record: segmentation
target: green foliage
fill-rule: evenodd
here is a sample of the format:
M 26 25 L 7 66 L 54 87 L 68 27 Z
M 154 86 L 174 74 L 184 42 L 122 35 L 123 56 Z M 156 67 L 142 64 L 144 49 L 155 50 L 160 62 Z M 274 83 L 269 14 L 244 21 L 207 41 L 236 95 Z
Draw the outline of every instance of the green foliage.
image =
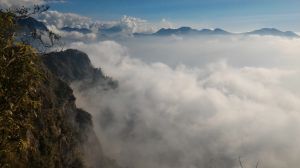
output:
M 40 70 L 39 59 L 35 51 L 31 47 L 14 41 L 14 33 L 16 29 L 15 18 L 13 13 L 6 12 L 1 12 L 0 15 L 0 167 L 22 167 L 27 160 L 28 153 L 33 149 L 30 137 L 33 127 L 31 122 L 37 115 L 40 110 L 41 105 L 39 96 L 37 91 L 41 83 L 42 75 Z
M 16 21 L 20 17 L 26 17 L 30 10 L 22 8 L 12 12 L 8 11 L 4 12 L 0 10 L 0 168 L 64 168 L 66 167 L 79 168 L 85 167 L 83 156 L 83 145 L 88 139 L 88 133 L 92 133 L 92 126 L 91 117 L 88 113 L 76 108 L 74 95 L 71 88 L 63 81 L 49 71 L 40 59 L 40 55 L 31 46 L 15 40 L 16 33 L 19 28 Z M 117 167 L 113 161 L 106 159 L 100 153 L 101 167 Z M 31 14 L 45 9 L 36 7 Z M 98 143 L 96 137 L 89 147 Z M 97 74 L 102 76 L 100 69 Z M 97 149 L 101 149 L 100 145 Z M 92 73 L 95 70 L 91 69 Z
M 79 168 L 84 167 L 81 151 L 79 146 L 81 142 L 80 137 L 80 133 L 76 126 L 72 121 L 77 112 L 72 91 L 67 84 L 57 78 L 47 71 L 41 62 L 40 57 L 35 50 L 29 45 L 15 41 L 15 33 L 19 27 L 16 21 L 18 17 L 23 17 L 28 13 L 25 9 L 17 12 L 6 12 L 0 11 L 0 167 L 15 168 L 45 168 L 68 167 Z M 38 11 L 41 9 L 37 9 L 33 11 Z
M 5 49 L 3 48 L 10 46 L 8 45 L 12 45 L 14 36 L 14 32 L 16 31 L 16 26 L 15 21 L 14 14 L 9 12 L 1 12 L 0 10 L 0 45 L 1 49 Z

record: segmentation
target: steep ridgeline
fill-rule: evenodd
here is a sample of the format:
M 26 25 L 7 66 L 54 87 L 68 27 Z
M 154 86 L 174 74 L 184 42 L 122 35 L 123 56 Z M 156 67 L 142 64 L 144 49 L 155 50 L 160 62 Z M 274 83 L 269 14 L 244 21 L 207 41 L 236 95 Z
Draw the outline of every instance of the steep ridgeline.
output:
M 0 52 L 3 56 L 0 60 L 1 77 L 0 98 L 1 107 L 0 114 L 0 167 L 7 168 L 101 168 L 115 168 L 119 167 L 114 162 L 103 155 L 101 146 L 93 130 L 91 115 L 83 110 L 77 108 L 75 104 L 75 98 L 72 90 L 67 83 L 62 80 L 49 70 L 45 65 L 40 62 L 40 58 L 33 51 L 30 46 L 20 45 L 9 48 L 0 48 Z
M 22 43 L 16 35 L 17 31 L 31 33 L 31 29 L 36 26 L 38 30 L 46 31 L 46 28 L 40 23 L 31 18 L 24 20 L 16 20 L 14 13 L 4 12 L 0 11 L 0 118 L 0 168 L 116 168 L 118 167 L 114 161 L 107 158 L 102 152 L 101 146 L 93 130 L 91 115 L 83 110 L 76 107 L 73 91 L 69 85 L 73 81 L 77 80 L 87 82 L 87 84 L 92 84 L 96 82 L 102 82 L 108 86 L 111 85 L 112 88 L 118 85 L 109 78 L 104 77 L 101 70 L 93 68 L 87 56 L 80 52 L 72 50 L 40 56 L 30 43 Z M 24 23 L 31 26 L 24 28 Z
M 45 65 L 51 72 L 53 74 L 59 78 L 62 82 L 63 87 L 61 86 L 53 87 L 59 89 L 66 88 L 66 92 L 57 91 L 56 94 L 68 96 L 63 98 L 63 100 L 59 99 L 54 99 L 58 102 L 63 102 L 67 100 L 68 107 L 64 106 L 67 110 L 68 116 L 72 121 L 74 130 L 78 136 L 77 138 L 81 145 L 79 147 L 80 151 L 83 151 L 83 159 L 85 160 L 85 164 L 89 167 L 102 168 L 114 168 L 118 167 L 115 162 L 111 160 L 104 156 L 102 152 L 101 146 L 94 132 L 92 122 L 91 115 L 88 113 L 80 109 L 77 109 L 75 105 L 75 99 L 70 88 L 67 84 L 69 84 L 72 82 L 82 82 L 82 87 L 88 87 L 91 85 L 100 83 L 103 87 L 108 89 L 117 87 L 117 83 L 110 78 L 103 75 L 101 69 L 97 69 L 93 67 L 88 57 L 85 53 L 75 50 L 70 49 L 65 51 L 59 52 L 54 52 L 47 54 L 42 57 L 42 60 Z
M 87 87 L 97 83 L 97 85 L 101 84 L 104 88 L 108 89 L 112 88 L 116 88 L 118 85 L 117 81 L 113 81 L 110 77 L 105 76 L 101 69 L 97 68 L 94 68 L 86 54 L 80 51 L 72 49 L 69 49 L 64 51 L 58 52 L 54 52 L 46 54 L 42 57 L 44 63 L 51 72 L 61 79 L 69 84 L 73 82 L 81 82 L 85 84 L 81 87 Z

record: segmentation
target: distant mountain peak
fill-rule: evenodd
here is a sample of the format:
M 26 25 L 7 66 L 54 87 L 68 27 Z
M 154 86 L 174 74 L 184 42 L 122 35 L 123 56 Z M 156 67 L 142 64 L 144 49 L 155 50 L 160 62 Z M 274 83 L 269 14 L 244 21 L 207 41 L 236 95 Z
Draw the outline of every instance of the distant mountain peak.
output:
M 155 33 L 154 34 L 154 35 L 163 36 L 174 35 L 189 34 L 195 33 L 198 31 L 194 29 L 193 29 L 190 27 L 182 27 L 175 29 L 167 28 L 169 29 L 163 28 L 159 30 Z
M 299 38 L 300 36 L 297 34 L 291 31 L 281 31 L 275 28 L 264 28 L 256 30 L 250 32 L 242 33 L 237 34 L 226 31 L 220 28 L 210 29 L 202 29 L 200 30 L 194 29 L 190 27 L 182 27 L 175 29 L 167 28 L 169 29 L 163 28 L 154 33 L 150 35 L 161 36 L 180 35 L 201 35 L 205 36 L 210 35 L 258 35 L 263 36 L 267 35 L 272 36 L 276 36 L 292 38 Z
M 44 23 L 37 20 L 31 17 L 27 17 L 29 18 L 22 18 L 17 20 L 17 22 L 20 26 L 29 28 L 31 30 L 35 30 L 33 29 L 37 30 L 48 31 L 48 29 Z
M 78 32 L 85 34 L 91 33 L 93 32 L 89 29 L 85 28 L 76 28 L 68 27 L 64 27 L 62 28 L 61 29 L 61 30 L 69 32 L 75 31 Z
M 244 34 L 251 35 L 256 35 L 267 36 L 265 35 L 273 36 L 290 37 L 299 37 L 299 35 L 291 31 L 284 31 L 286 32 L 277 29 L 275 28 L 264 28 L 256 30 L 249 32 Z
M 169 28 L 167 29 L 163 28 L 159 30 L 155 33 L 153 35 L 163 36 L 172 35 L 221 35 L 232 34 L 222 29 L 218 28 L 211 30 L 213 29 L 204 29 L 200 30 L 194 29 L 190 27 L 179 27 L 181 28 L 173 29 Z
M 228 33 L 230 33 L 220 28 L 216 28 L 215 27 L 214 32 L 217 32 Z
M 193 29 L 190 27 L 181 27 L 177 30 L 185 31 L 189 31 Z

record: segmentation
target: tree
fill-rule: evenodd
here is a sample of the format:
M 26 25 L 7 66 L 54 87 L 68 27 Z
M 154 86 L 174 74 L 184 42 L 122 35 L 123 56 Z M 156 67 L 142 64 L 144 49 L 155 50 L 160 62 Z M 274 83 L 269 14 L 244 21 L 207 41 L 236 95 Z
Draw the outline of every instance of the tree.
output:
M 29 45 L 33 47 L 34 46 L 37 51 L 43 53 L 48 49 L 53 47 L 55 46 L 60 47 L 64 45 L 60 39 L 61 37 L 57 34 L 47 29 L 47 27 L 45 31 L 40 31 L 34 27 L 34 23 L 32 26 L 31 21 L 33 20 L 37 22 L 39 22 L 32 18 L 32 16 L 38 15 L 43 12 L 47 11 L 50 7 L 47 5 L 35 5 L 31 8 L 27 8 L 23 7 L 19 8 L 1 9 L 0 10 L 1 13 L 11 15 L 14 23 L 13 29 L 11 29 L 9 33 L 13 33 L 13 36 L 7 32 L 3 32 L 6 36 L 10 37 L 14 37 L 14 42 L 15 41 L 18 41 L 24 44 Z M 19 21 L 23 21 L 25 20 L 29 20 L 28 24 L 25 26 L 21 24 L 18 24 Z M 15 37 L 18 37 L 17 40 Z M 27 26 L 29 26 L 29 30 L 28 28 Z
M 20 42 L 16 42 L 15 37 L 15 33 L 17 29 L 16 19 L 19 17 L 24 17 L 26 12 L 22 13 L 22 11 L 14 13 L 7 11 L 6 12 L 0 11 L 0 167 L 22 167 L 27 160 L 28 153 L 32 152 L 34 143 L 31 140 L 31 132 L 32 126 L 30 121 L 36 116 L 40 109 L 40 99 L 37 91 L 41 83 L 42 75 L 40 70 L 39 59 L 36 50 L 29 46 Z

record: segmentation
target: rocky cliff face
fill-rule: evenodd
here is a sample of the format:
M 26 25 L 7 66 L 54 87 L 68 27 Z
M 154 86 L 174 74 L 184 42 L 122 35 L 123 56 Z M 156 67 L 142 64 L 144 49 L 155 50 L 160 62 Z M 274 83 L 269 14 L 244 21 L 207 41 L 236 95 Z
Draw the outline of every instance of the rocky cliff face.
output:
M 53 53 L 44 57 L 45 64 L 39 61 L 33 60 L 29 58 L 27 62 L 18 60 L 23 60 L 23 57 L 10 59 L 6 57 L 10 64 L 5 64 L 5 59 L 1 59 L 1 65 L 2 69 L 0 83 L 1 86 L 0 101 L 1 108 L 0 113 L 0 167 L 7 168 L 83 168 L 116 168 L 118 167 L 114 161 L 106 157 L 103 153 L 99 142 L 94 132 L 90 113 L 76 107 L 75 99 L 73 92 L 68 83 L 74 80 L 90 79 L 89 71 L 94 72 L 94 77 L 92 81 L 100 80 L 107 81 L 113 81 L 101 75 L 100 70 L 93 69 L 87 57 L 82 57 L 74 58 L 75 63 L 79 59 L 81 64 L 86 65 L 77 67 L 64 60 L 65 58 L 55 60 L 57 53 Z M 32 82 L 32 77 L 36 78 L 35 81 L 39 83 L 37 88 L 30 86 L 30 89 L 24 89 L 27 78 Z M 54 66 L 48 68 L 47 63 L 62 64 L 59 70 Z M 17 97 L 15 92 L 23 95 L 32 92 L 27 96 Z M 41 74 L 42 78 L 38 78 L 30 72 Z M 64 76 L 58 77 L 59 72 L 63 73 Z M 29 71 L 30 68 L 35 71 Z M 14 76 L 13 74 L 8 72 L 14 72 Z M 76 68 L 83 68 L 79 70 Z
M 40 90 L 41 104 L 42 102 L 41 112 L 37 114 L 35 121 L 33 121 L 34 125 L 32 140 L 37 152 L 35 152 L 29 162 L 30 167 L 77 167 L 75 168 L 85 167 L 84 159 L 82 157 L 80 144 L 83 142 L 82 134 L 80 128 L 81 124 L 85 126 L 89 124 L 87 121 L 83 122 L 79 122 L 76 120 L 77 116 L 81 116 L 87 113 L 76 108 L 74 101 L 75 101 L 72 91 L 68 85 L 53 75 L 51 72 L 44 68 L 46 78 L 42 84 Z
M 70 160 L 69 163 L 65 163 L 64 167 L 74 167 L 74 165 L 81 165 L 89 167 L 94 167 L 113 168 L 118 167 L 114 161 L 104 156 L 99 142 L 94 132 L 92 122 L 91 115 L 87 112 L 81 109 L 78 109 L 75 104 L 75 97 L 73 96 L 72 89 L 68 86 L 71 82 L 78 81 L 83 81 L 85 85 L 102 82 L 105 86 L 113 88 L 117 87 L 117 83 L 111 79 L 104 76 L 101 70 L 93 67 L 88 57 L 85 53 L 75 50 L 67 50 L 60 52 L 55 52 L 44 55 L 42 58 L 49 80 L 44 83 L 43 104 L 43 109 L 46 115 L 49 109 L 57 109 L 57 112 L 51 114 L 56 119 L 56 123 L 45 123 L 44 121 L 40 122 L 50 128 L 52 134 L 48 137 L 56 137 L 60 146 L 57 146 L 58 144 L 49 145 L 49 147 L 53 145 L 59 147 L 62 152 L 70 151 L 66 153 L 55 153 L 65 156 L 61 161 L 66 161 Z M 81 158 L 76 159 L 76 151 L 80 151 Z M 80 159 L 84 162 L 79 164 Z M 69 144 L 65 142 L 72 142 Z
M 64 81 L 68 83 L 77 82 L 83 82 L 84 84 L 89 86 L 97 83 L 97 85 L 102 85 L 102 87 L 107 89 L 112 88 L 116 88 L 118 85 L 117 81 L 112 80 L 110 77 L 104 75 L 101 69 L 97 68 L 94 68 L 86 54 L 80 51 L 73 49 L 69 49 L 64 51 L 58 52 L 54 52 L 46 54 L 42 57 L 44 63 L 51 72 Z

